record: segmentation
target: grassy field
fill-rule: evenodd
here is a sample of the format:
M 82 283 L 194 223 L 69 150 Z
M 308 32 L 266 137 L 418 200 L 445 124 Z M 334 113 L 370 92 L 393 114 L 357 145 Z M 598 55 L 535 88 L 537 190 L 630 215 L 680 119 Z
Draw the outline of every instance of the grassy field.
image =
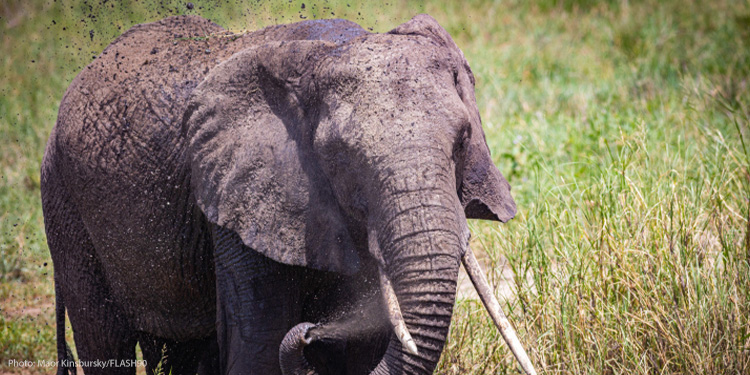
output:
M 748 170 L 750 139 L 750 1 L 646 1 L 541 0 L 528 5 L 525 1 L 401 2 L 358 4 L 354 1 L 311 1 L 299 0 L 195 3 L 194 10 L 177 1 L 32 2 L 13 0 L 0 3 L 0 324 L 0 373 L 53 372 L 49 369 L 8 367 L 8 359 L 55 360 L 53 272 L 45 241 L 39 194 L 39 163 L 64 90 L 75 75 L 115 37 L 134 24 L 183 13 L 200 14 L 236 31 L 304 19 L 342 17 L 382 33 L 420 13 L 430 13 L 450 32 L 469 60 L 477 79 L 477 100 L 495 162 L 511 183 L 519 211 L 516 220 L 503 226 L 472 221 L 475 249 L 485 253 L 492 282 L 499 282 L 503 264 L 511 266 L 516 297 L 505 301 L 507 310 L 540 373 L 556 374 L 750 374 L 750 175 Z M 458 301 L 450 338 L 437 372 L 441 374 L 514 374 L 519 370 L 480 304 L 472 300 Z

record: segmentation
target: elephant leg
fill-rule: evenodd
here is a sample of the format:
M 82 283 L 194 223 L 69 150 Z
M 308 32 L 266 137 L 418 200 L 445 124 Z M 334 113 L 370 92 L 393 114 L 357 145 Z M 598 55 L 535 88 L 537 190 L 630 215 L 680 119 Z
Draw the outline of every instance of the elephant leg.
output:
M 303 269 L 282 264 L 271 260 L 244 245 L 238 235 L 231 231 L 215 226 L 213 232 L 217 281 L 217 335 L 220 352 L 220 367 L 223 374 L 254 374 L 267 375 L 280 374 L 279 357 L 279 346 L 287 331 L 300 322 L 302 309 L 300 290 Z
M 135 343 L 123 312 L 115 303 L 110 293 L 104 272 L 83 222 L 73 204 L 61 194 L 50 200 L 49 195 L 45 195 L 45 223 L 49 246 L 54 265 L 57 300 L 63 303 L 67 311 L 73 329 L 78 358 L 82 362 L 84 374 L 135 374 L 135 367 L 115 367 L 114 363 L 135 359 Z M 64 340 L 64 336 L 57 339 Z
M 205 355 L 211 355 L 215 357 L 219 354 L 212 349 L 216 344 L 216 337 L 212 336 L 202 339 L 191 340 L 183 342 L 177 342 L 173 340 L 162 339 L 146 333 L 141 333 L 138 338 L 138 342 L 141 348 L 146 365 L 146 370 L 147 374 L 152 375 L 158 373 L 180 375 L 181 374 L 194 374 L 198 372 L 202 374 L 207 374 L 218 373 L 218 364 L 212 369 L 209 363 L 199 371 L 199 365 L 204 360 L 212 360 Z
M 203 350 L 203 354 L 198 366 L 197 373 L 199 375 L 221 375 L 219 361 L 219 351 L 216 333 L 215 333 L 210 337 L 209 341 Z

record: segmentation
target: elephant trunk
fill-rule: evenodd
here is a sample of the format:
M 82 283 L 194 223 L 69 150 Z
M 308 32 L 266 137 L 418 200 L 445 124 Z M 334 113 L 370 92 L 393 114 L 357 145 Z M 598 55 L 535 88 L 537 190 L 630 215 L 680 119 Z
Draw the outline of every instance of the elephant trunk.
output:
M 455 228 L 436 227 L 411 229 L 407 234 L 395 234 L 395 239 L 382 240 L 385 265 L 381 269 L 381 290 L 385 304 L 389 309 L 382 314 L 388 314 L 395 332 L 383 357 L 371 374 L 432 374 L 440 357 L 448 332 L 455 300 L 456 282 L 458 276 L 460 243 Z M 311 340 L 307 332 L 315 327 L 309 323 L 301 323 L 288 332 L 281 345 L 280 360 L 284 374 L 313 374 L 317 373 L 304 358 L 303 349 Z M 393 310 L 394 304 L 403 322 L 400 326 L 394 323 Z M 456 223 L 455 217 L 448 221 L 444 218 L 428 220 L 432 222 Z M 402 336 L 405 331 L 409 338 L 408 344 L 404 345 L 405 341 Z M 401 222 L 400 227 L 412 227 Z M 413 217 L 422 216 L 412 212 Z M 403 219 L 394 219 L 394 223 Z
M 449 329 L 455 298 L 461 240 L 457 214 L 451 204 L 400 212 L 391 222 L 392 229 L 386 228 L 378 243 L 382 244 L 385 273 L 381 272 L 381 284 L 395 332 L 383 358 L 372 373 L 380 375 L 391 374 L 432 374 L 441 354 Z M 387 280 L 392 286 L 393 299 L 397 299 L 397 303 L 388 303 L 389 295 Z M 398 314 L 394 314 L 394 304 L 402 318 L 403 323 L 399 324 Z M 404 228 L 408 228 L 408 232 L 404 233 Z
M 380 196 L 377 208 L 369 211 L 368 238 L 370 251 L 380 265 L 380 286 L 386 311 L 394 332 L 384 355 L 371 374 L 432 374 L 440 358 L 449 330 L 455 299 L 460 257 L 468 238 L 465 216 L 457 196 L 452 171 L 428 167 L 423 171 L 410 170 L 402 174 L 388 176 L 386 186 L 378 187 L 387 193 Z M 307 331 L 312 327 L 298 325 L 285 337 L 280 356 L 288 358 L 308 344 Z M 283 374 L 313 374 L 318 373 L 307 363 L 298 363 Z M 428 176 L 431 181 L 417 180 L 414 176 Z

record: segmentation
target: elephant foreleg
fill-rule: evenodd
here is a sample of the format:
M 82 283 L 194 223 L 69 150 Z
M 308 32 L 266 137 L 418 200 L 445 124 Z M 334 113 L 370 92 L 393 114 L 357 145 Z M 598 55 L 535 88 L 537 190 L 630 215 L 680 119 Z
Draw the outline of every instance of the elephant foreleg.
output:
M 301 320 L 301 269 L 275 262 L 247 247 L 234 232 L 215 226 L 213 232 L 217 281 L 217 335 L 220 352 L 220 367 L 223 374 L 281 374 L 278 357 L 280 343 L 288 330 Z
M 138 337 L 138 341 L 146 361 L 146 372 L 150 375 L 158 373 L 178 375 L 179 374 L 196 374 L 196 370 L 200 375 L 218 374 L 218 364 L 211 365 L 212 357 L 218 355 L 213 348 L 215 344 L 216 336 L 210 336 L 206 338 L 179 342 L 159 338 L 142 332 Z

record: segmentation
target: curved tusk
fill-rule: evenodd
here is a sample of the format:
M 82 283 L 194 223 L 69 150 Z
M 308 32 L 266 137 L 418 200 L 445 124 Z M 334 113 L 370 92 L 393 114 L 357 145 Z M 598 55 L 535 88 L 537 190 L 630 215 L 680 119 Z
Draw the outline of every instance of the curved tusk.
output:
M 537 374 L 525 350 L 519 340 L 514 329 L 503 312 L 499 303 L 494 294 L 471 249 L 467 247 L 466 251 L 462 259 L 465 269 L 486 308 L 495 324 L 525 373 L 529 375 L 535 375 Z
M 409 353 L 414 355 L 418 355 L 418 351 L 417 346 L 407 328 L 403 318 L 397 297 L 390 281 L 382 268 L 379 267 L 380 284 L 387 307 L 389 316 L 389 320 L 399 340 Z

